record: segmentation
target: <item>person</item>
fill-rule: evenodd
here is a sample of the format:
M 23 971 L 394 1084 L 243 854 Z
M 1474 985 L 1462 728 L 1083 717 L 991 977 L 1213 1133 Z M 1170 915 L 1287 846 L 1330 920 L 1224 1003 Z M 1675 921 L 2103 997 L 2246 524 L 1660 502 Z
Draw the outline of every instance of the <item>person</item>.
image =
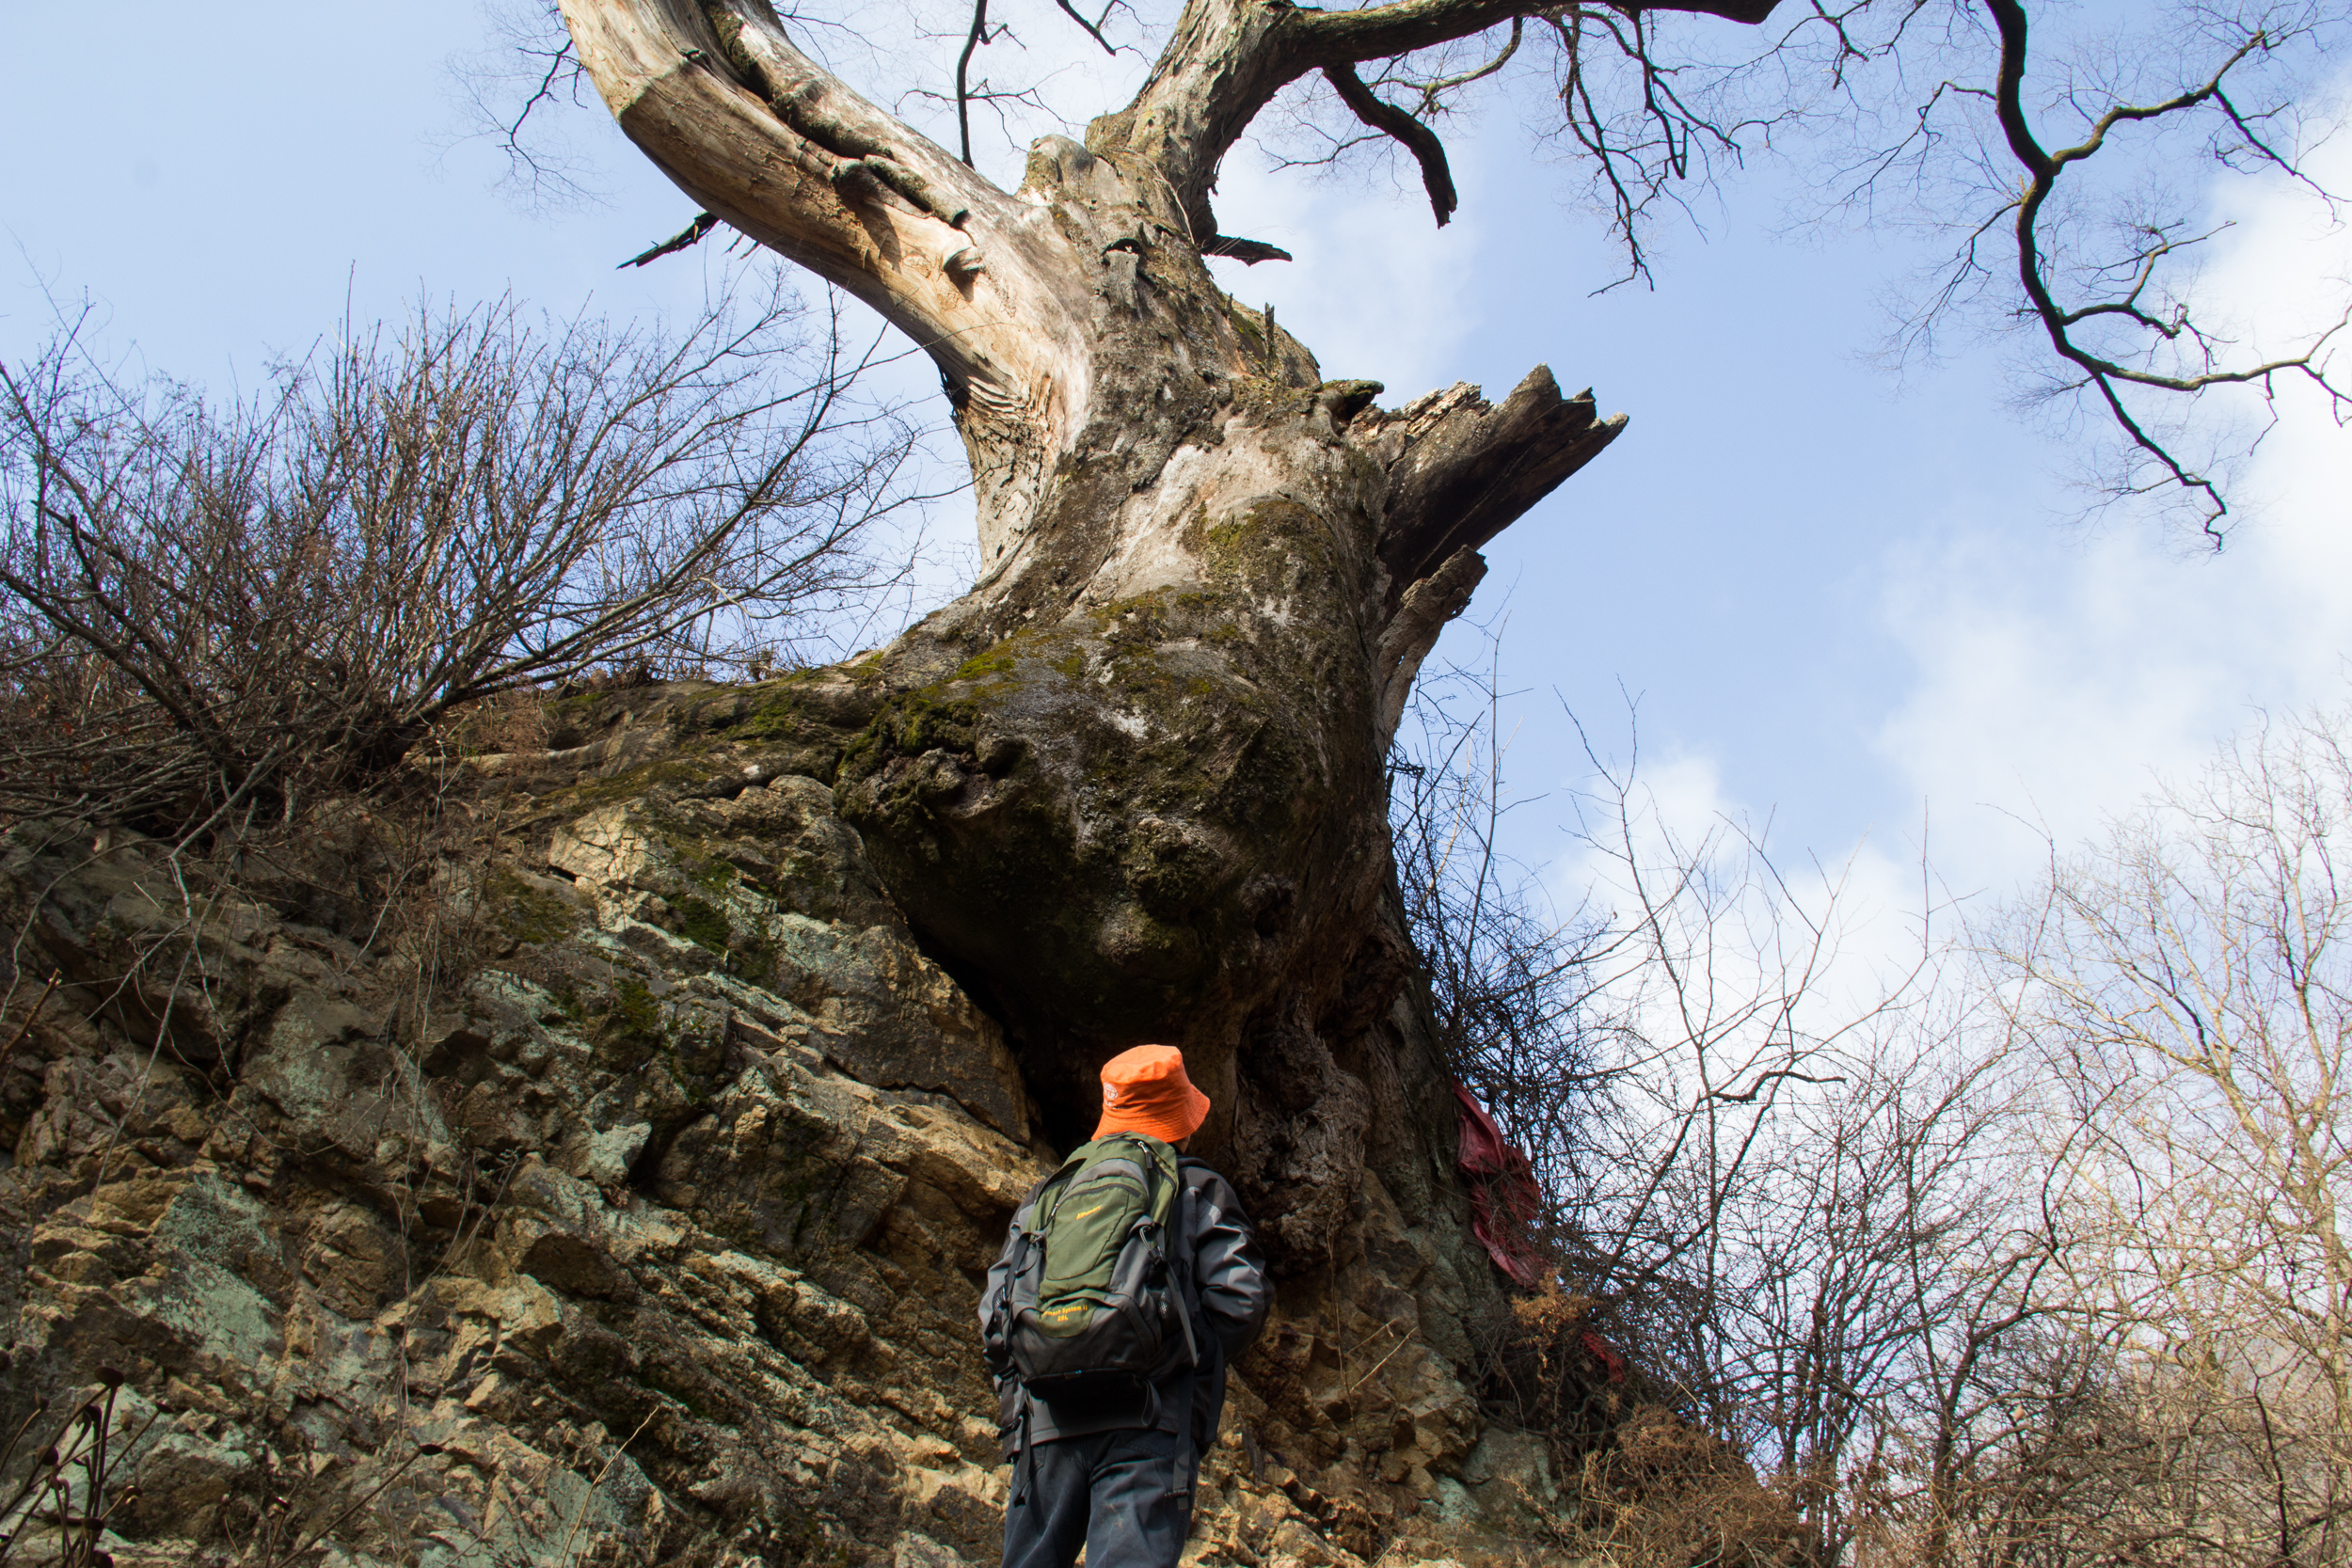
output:
M 1175 1146 L 1180 1187 L 1169 1224 L 1179 1300 L 1189 1320 L 1198 1365 L 1179 1367 L 1128 1400 L 1059 1406 L 1028 1391 L 992 1346 L 990 1370 L 996 1386 L 1005 1458 L 1015 1465 L 1005 1531 L 1003 1568 L 1070 1568 L 1083 1544 L 1089 1568 L 1176 1568 L 1190 1529 L 1194 1484 L 1201 1454 L 1215 1437 L 1225 1396 L 1226 1366 L 1253 1341 L 1263 1323 L 1269 1294 L 1263 1259 L 1232 1186 L 1205 1163 L 1181 1154 L 1206 1117 L 1212 1102 L 1191 1084 L 1177 1048 L 1145 1044 L 1117 1055 L 1102 1069 L 1103 1112 L 1093 1138 L 1135 1132 Z M 1018 1250 L 1051 1177 L 1030 1192 L 1015 1216 L 978 1307 L 984 1336 L 1011 1288 Z

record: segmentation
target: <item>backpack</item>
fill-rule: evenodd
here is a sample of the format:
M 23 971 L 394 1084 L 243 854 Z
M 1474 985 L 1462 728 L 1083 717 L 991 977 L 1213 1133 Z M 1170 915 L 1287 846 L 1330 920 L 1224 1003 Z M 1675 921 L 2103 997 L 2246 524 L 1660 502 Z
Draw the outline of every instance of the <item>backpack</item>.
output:
M 1133 1398 L 1181 1367 L 1198 1368 L 1200 1357 L 1169 1242 L 1181 1184 L 1175 1151 L 1167 1142 L 1135 1133 L 1117 1133 L 1080 1146 L 1037 1191 L 1026 1226 L 1015 1240 L 1009 1287 L 988 1330 L 990 1360 L 1010 1371 L 1032 1396 L 1056 1403 L 1083 1403 Z

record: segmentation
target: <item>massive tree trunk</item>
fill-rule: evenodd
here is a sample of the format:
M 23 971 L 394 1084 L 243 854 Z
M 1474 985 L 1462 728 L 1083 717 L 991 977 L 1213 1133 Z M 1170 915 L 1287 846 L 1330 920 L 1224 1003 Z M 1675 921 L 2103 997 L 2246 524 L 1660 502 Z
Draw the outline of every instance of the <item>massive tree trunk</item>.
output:
M 1414 0 L 1329 15 L 1270 0 L 1194 0 L 1137 100 L 1076 142 L 1048 137 L 1008 195 L 857 97 L 794 50 L 762 0 L 564 0 L 580 55 L 630 136 L 713 213 L 869 301 L 938 361 L 971 459 L 986 570 L 971 593 L 866 658 L 750 686 L 619 689 L 552 705 L 548 750 L 466 758 L 489 783 L 464 852 L 401 849 L 411 941 L 377 942 L 394 895 L 345 932 L 328 907 L 392 862 L 358 801 L 316 807 L 298 845 L 195 893 L 171 848 L 28 823 L 0 841 L 0 916 L 59 978 L 0 1030 L 0 1129 L 17 1149 L 0 1182 L 1 1418 L 107 1370 L 169 1422 L 140 1481 L 138 1535 L 196 1541 L 298 1516 L 370 1562 L 475 1550 L 568 1562 L 580 1529 L 653 1561 L 929 1563 L 985 1558 L 1002 1516 L 998 1441 L 970 1313 L 1012 1204 L 1093 1122 L 1099 1061 L 1146 1038 L 1180 1043 L 1216 1106 L 1201 1149 L 1237 1180 L 1279 1266 L 1272 1326 L 1234 1370 L 1230 1436 L 1202 1468 L 1205 1562 L 1301 1565 L 1375 1560 L 1423 1525 L 1433 1557 L 1465 1556 L 1438 1538 L 1546 1497 L 1544 1446 L 1483 1429 L 1475 1333 L 1509 1325 L 1454 1169 L 1457 1114 L 1391 895 L 1383 755 L 1421 661 L 1483 575 L 1479 547 L 1611 440 L 1617 428 L 1537 369 L 1497 404 L 1460 386 L 1384 412 L 1370 382 L 1327 381 L 1304 347 L 1217 290 L 1201 257 L 1249 249 L 1217 236 L 1206 192 L 1218 156 L 1283 81 L 1487 26 L 1505 0 Z
M 1009 196 L 858 96 L 796 49 L 762 0 L 564 0 L 581 57 L 626 133 L 685 190 L 727 222 L 866 300 L 935 358 L 971 461 L 984 572 L 972 592 L 856 666 L 779 688 L 763 722 L 834 753 L 835 795 L 919 935 L 1006 1022 L 1053 1140 L 1075 1142 L 1094 1113 L 1093 1068 L 1113 1052 L 1147 1038 L 1181 1044 L 1217 1107 L 1202 1141 L 1242 1183 L 1278 1255 L 1301 1267 L 1327 1254 L 1361 1172 L 1373 1109 L 1367 1034 L 1385 1022 L 1407 965 L 1381 900 L 1389 879 L 1383 755 L 1421 661 L 1484 575 L 1478 548 L 1609 443 L 1620 427 L 1537 367 L 1499 404 L 1462 385 L 1383 411 L 1375 382 L 1326 379 L 1306 347 L 1219 290 L 1201 260 L 1218 242 L 1205 193 L 1217 156 L 1315 44 L 1288 8 L 1196 0 L 1136 103 L 1092 126 L 1089 145 L 1043 137 Z

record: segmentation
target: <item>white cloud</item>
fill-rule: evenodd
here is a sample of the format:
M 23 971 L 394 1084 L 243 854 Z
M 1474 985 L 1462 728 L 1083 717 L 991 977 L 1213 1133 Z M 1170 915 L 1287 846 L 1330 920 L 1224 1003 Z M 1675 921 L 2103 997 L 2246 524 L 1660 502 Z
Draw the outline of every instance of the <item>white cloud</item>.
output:
M 2352 439 L 2309 389 L 2284 385 L 2272 429 L 2236 488 L 2253 505 L 2219 557 L 2185 560 L 2178 542 L 2123 522 L 2086 540 L 2069 539 L 2045 519 L 1947 518 L 1939 539 L 1884 562 L 1882 610 L 1888 631 L 1916 663 L 1917 679 L 1881 728 L 1879 748 L 1938 821 L 1937 861 L 1956 880 L 1998 889 L 2031 872 L 2042 826 L 2069 845 L 2142 797 L 2158 779 L 2195 767 L 2258 709 L 2291 709 L 2342 699 L 2352 611 Z M 2207 282 L 2213 295 L 2243 309 L 2249 348 L 2272 347 L 2343 309 L 2352 237 L 2312 224 L 2310 202 L 2277 187 L 2240 202 Z M 2339 148 L 2322 182 L 2352 177 L 2352 148 Z

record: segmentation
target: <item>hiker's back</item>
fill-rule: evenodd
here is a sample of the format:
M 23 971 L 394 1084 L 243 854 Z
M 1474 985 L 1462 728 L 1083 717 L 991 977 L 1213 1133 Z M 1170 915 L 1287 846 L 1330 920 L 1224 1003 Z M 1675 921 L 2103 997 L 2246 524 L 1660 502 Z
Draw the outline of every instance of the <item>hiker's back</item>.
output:
M 990 1373 L 996 1379 L 1005 1457 L 1016 1465 L 1007 1521 L 1005 1568 L 1069 1568 L 1083 1545 L 1091 1568 L 1176 1568 L 1188 1528 L 1193 1479 L 1221 1409 L 1226 1362 L 1255 1336 L 1267 1304 L 1264 1272 L 1232 1187 L 1207 1166 L 1178 1152 L 1210 1110 L 1173 1048 L 1150 1045 L 1122 1053 L 1104 1069 L 1104 1117 L 1094 1134 L 1023 1201 L 979 1305 Z

